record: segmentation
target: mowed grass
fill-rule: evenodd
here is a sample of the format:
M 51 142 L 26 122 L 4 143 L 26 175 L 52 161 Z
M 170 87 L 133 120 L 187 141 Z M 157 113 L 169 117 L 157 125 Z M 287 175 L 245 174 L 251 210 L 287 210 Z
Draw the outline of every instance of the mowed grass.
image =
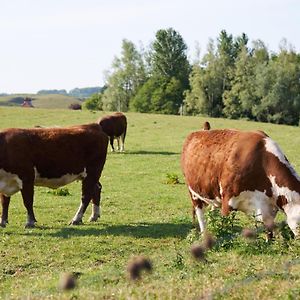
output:
M 91 206 L 86 213 L 83 226 L 68 226 L 79 205 L 81 188 L 80 181 L 67 186 L 70 196 L 57 196 L 46 188 L 36 188 L 34 207 L 38 222 L 35 229 L 25 229 L 26 212 L 19 192 L 12 197 L 9 213 L 9 223 L 6 228 L 0 228 L 0 299 L 281 299 L 298 299 L 300 295 L 300 254 L 299 241 L 289 239 L 286 229 L 277 230 L 275 242 L 266 244 L 262 227 L 251 218 L 239 213 L 222 227 L 222 218 L 209 216 L 215 223 L 209 228 L 218 237 L 216 246 L 207 252 L 205 260 L 197 261 L 191 256 L 190 247 L 202 239 L 192 225 L 191 204 L 180 168 L 180 155 L 183 142 L 189 132 L 200 129 L 205 120 L 209 120 L 213 128 L 237 128 L 245 130 L 263 129 L 276 140 L 299 174 L 300 168 L 299 148 L 300 144 L 300 128 L 249 122 L 202 118 L 128 113 L 128 131 L 125 145 L 126 153 L 108 153 L 107 161 L 101 178 L 103 188 L 100 220 L 95 223 L 88 223 Z M 93 122 L 106 112 L 9 108 L 0 108 L 1 127 L 65 126 Z M 141 254 L 151 260 L 153 267 L 152 273 L 143 273 L 140 280 L 134 281 L 129 278 L 126 268 L 129 260 Z M 63 291 L 58 288 L 60 275 L 65 272 L 75 272 L 78 278 L 76 288 L 70 291 Z M 242 228 L 257 226 L 258 239 L 249 241 L 240 236 Z M 179 184 L 166 184 L 169 175 L 179 178 Z M 284 218 L 280 214 L 278 222 Z

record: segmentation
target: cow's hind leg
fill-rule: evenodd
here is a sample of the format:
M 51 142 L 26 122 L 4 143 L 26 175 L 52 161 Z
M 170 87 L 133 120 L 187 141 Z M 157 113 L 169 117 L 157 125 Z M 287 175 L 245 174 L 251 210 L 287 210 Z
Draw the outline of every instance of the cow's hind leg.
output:
M 206 225 L 204 215 L 203 206 L 198 205 L 196 206 L 195 207 L 195 213 L 197 217 L 199 225 L 200 231 L 202 234 L 205 231 L 206 227 Z
M 10 197 L 8 197 L 2 194 L 0 194 L 1 200 L 2 209 L 2 213 L 0 225 L 2 227 L 6 227 L 6 225 L 8 222 L 8 210 L 10 201 Z
M 95 183 L 88 177 L 86 177 L 82 182 L 82 193 L 81 204 L 78 209 L 75 215 L 70 223 L 72 225 L 77 225 L 82 224 L 82 219 L 85 212 L 94 194 Z
M 92 198 L 93 207 L 92 209 L 92 213 L 89 219 L 90 222 L 95 222 L 100 216 L 100 206 L 101 192 L 102 186 L 99 181 L 95 186 L 94 191 Z
M 37 222 L 34 214 L 33 207 L 33 203 L 34 189 L 33 180 L 31 181 L 23 181 L 23 187 L 21 191 L 22 196 L 24 205 L 26 207 L 27 211 L 27 223 L 25 224 L 25 228 L 31 228 L 35 227 L 35 222 Z
M 121 143 L 120 152 L 124 152 L 125 150 L 125 140 L 126 132 L 124 132 L 120 137 Z

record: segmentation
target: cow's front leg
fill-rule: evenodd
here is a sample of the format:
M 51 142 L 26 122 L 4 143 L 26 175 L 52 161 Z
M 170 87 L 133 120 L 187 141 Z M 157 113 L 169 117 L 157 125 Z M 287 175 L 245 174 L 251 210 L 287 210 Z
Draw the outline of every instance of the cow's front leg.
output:
M 206 227 L 204 215 L 203 209 L 201 207 L 197 206 L 195 208 L 195 213 L 197 217 L 199 225 L 200 231 L 202 234 L 205 231 Z
M 90 222 L 95 222 L 100 216 L 100 206 L 101 192 L 102 186 L 100 182 L 99 182 L 95 185 L 94 192 L 92 199 L 93 206 L 92 211 L 92 213 L 89 219 Z
M 114 143 L 114 137 L 113 136 L 109 138 L 111 147 L 111 152 L 114 152 L 115 151 L 113 143 Z
M 2 213 L 0 225 L 2 227 L 6 227 L 6 225 L 8 222 L 8 210 L 10 201 L 10 197 L 8 197 L 2 194 L 0 194 L 1 200 L 2 209 Z
M 88 177 L 87 177 L 83 180 L 82 185 L 82 195 L 81 204 L 78 209 L 75 215 L 70 223 L 70 225 L 77 225 L 82 224 L 82 219 L 85 212 L 92 198 L 94 190 L 94 184 L 92 184 L 89 181 Z
M 33 181 L 26 181 L 28 182 L 23 181 L 23 187 L 21 191 L 22 196 L 24 205 L 26 207 L 27 213 L 27 223 L 25 224 L 25 228 L 34 228 L 35 226 L 35 222 L 37 222 L 34 214 L 33 207 L 34 188 Z

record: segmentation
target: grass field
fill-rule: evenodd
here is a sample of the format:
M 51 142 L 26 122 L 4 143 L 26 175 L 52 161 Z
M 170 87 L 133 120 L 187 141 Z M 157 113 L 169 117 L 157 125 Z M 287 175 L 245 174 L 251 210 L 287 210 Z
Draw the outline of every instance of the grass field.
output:
M 25 229 L 26 213 L 19 193 L 12 197 L 9 214 L 9 223 L 6 228 L 0 228 L 0 299 L 300 299 L 300 244 L 298 240 L 292 240 L 285 226 L 278 227 L 275 241 L 270 244 L 266 243 L 263 228 L 251 218 L 237 212 L 234 218 L 221 219 L 217 214 L 207 213 L 211 221 L 210 230 L 217 240 L 215 246 L 207 252 L 205 260 L 197 261 L 191 256 L 190 247 L 202 239 L 192 225 L 191 205 L 180 169 L 180 154 L 183 141 L 189 132 L 199 129 L 205 120 L 209 120 L 213 128 L 260 129 L 266 131 L 278 143 L 295 168 L 300 173 L 300 128 L 233 120 L 128 113 L 128 132 L 125 145 L 126 153 L 109 153 L 101 179 L 103 188 L 101 218 L 97 223 L 89 223 L 90 206 L 85 216 L 83 226 L 68 226 L 80 203 L 80 182 L 67 185 L 70 195 L 61 196 L 46 188 L 36 188 L 34 208 L 38 222 L 35 229 Z M 9 108 L 0 107 L 0 128 L 82 124 L 94 121 L 106 113 L 83 111 Z M 131 281 L 126 270 L 128 262 L 139 254 L 151 260 L 153 267 L 152 273 L 143 273 L 141 280 Z M 59 278 L 63 272 L 73 272 L 78 276 L 76 289 L 64 292 L 58 288 Z M 247 240 L 240 234 L 243 227 L 249 227 L 257 230 L 258 236 L 256 240 Z M 168 178 L 179 178 L 179 184 L 167 184 Z M 284 217 L 279 213 L 278 222 Z

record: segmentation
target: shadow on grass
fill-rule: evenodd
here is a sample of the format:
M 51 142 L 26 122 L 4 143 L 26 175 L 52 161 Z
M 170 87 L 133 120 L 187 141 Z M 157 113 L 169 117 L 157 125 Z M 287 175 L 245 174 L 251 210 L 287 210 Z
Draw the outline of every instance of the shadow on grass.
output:
M 127 151 L 123 153 L 126 155 L 132 155 L 130 154 L 139 155 L 177 155 L 181 154 L 177 152 L 161 151 L 147 151 L 142 150 L 138 151 Z
M 123 225 L 109 225 L 101 224 L 97 229 L 93 223 L 93 227 L 88 223 L 85 225 L 73 226 L 57 229 L 57 231 L 53 232 L 54 228 L 38 227 L 34 229 L 27 233 L 22 233 L 25 235 L 30 235 L 37 236 L 41 235 L 46 236 L 50 236 L 62 238 L 69 238 L 75 236 L 104 236 L 108 235 L 117 236 L 129 236 L 137 238 L 151 238 L 155 239 L 172 237 L 185 238 L 190 231 L 192 227 L 193 227 L 191 223 L 182 223 L 178 224 L 170 223 L 138 223 Z M 43 230 L 50 230 L 53 231 L 48 233 Z M 39 231 L 42 230 L 43 232 Z

